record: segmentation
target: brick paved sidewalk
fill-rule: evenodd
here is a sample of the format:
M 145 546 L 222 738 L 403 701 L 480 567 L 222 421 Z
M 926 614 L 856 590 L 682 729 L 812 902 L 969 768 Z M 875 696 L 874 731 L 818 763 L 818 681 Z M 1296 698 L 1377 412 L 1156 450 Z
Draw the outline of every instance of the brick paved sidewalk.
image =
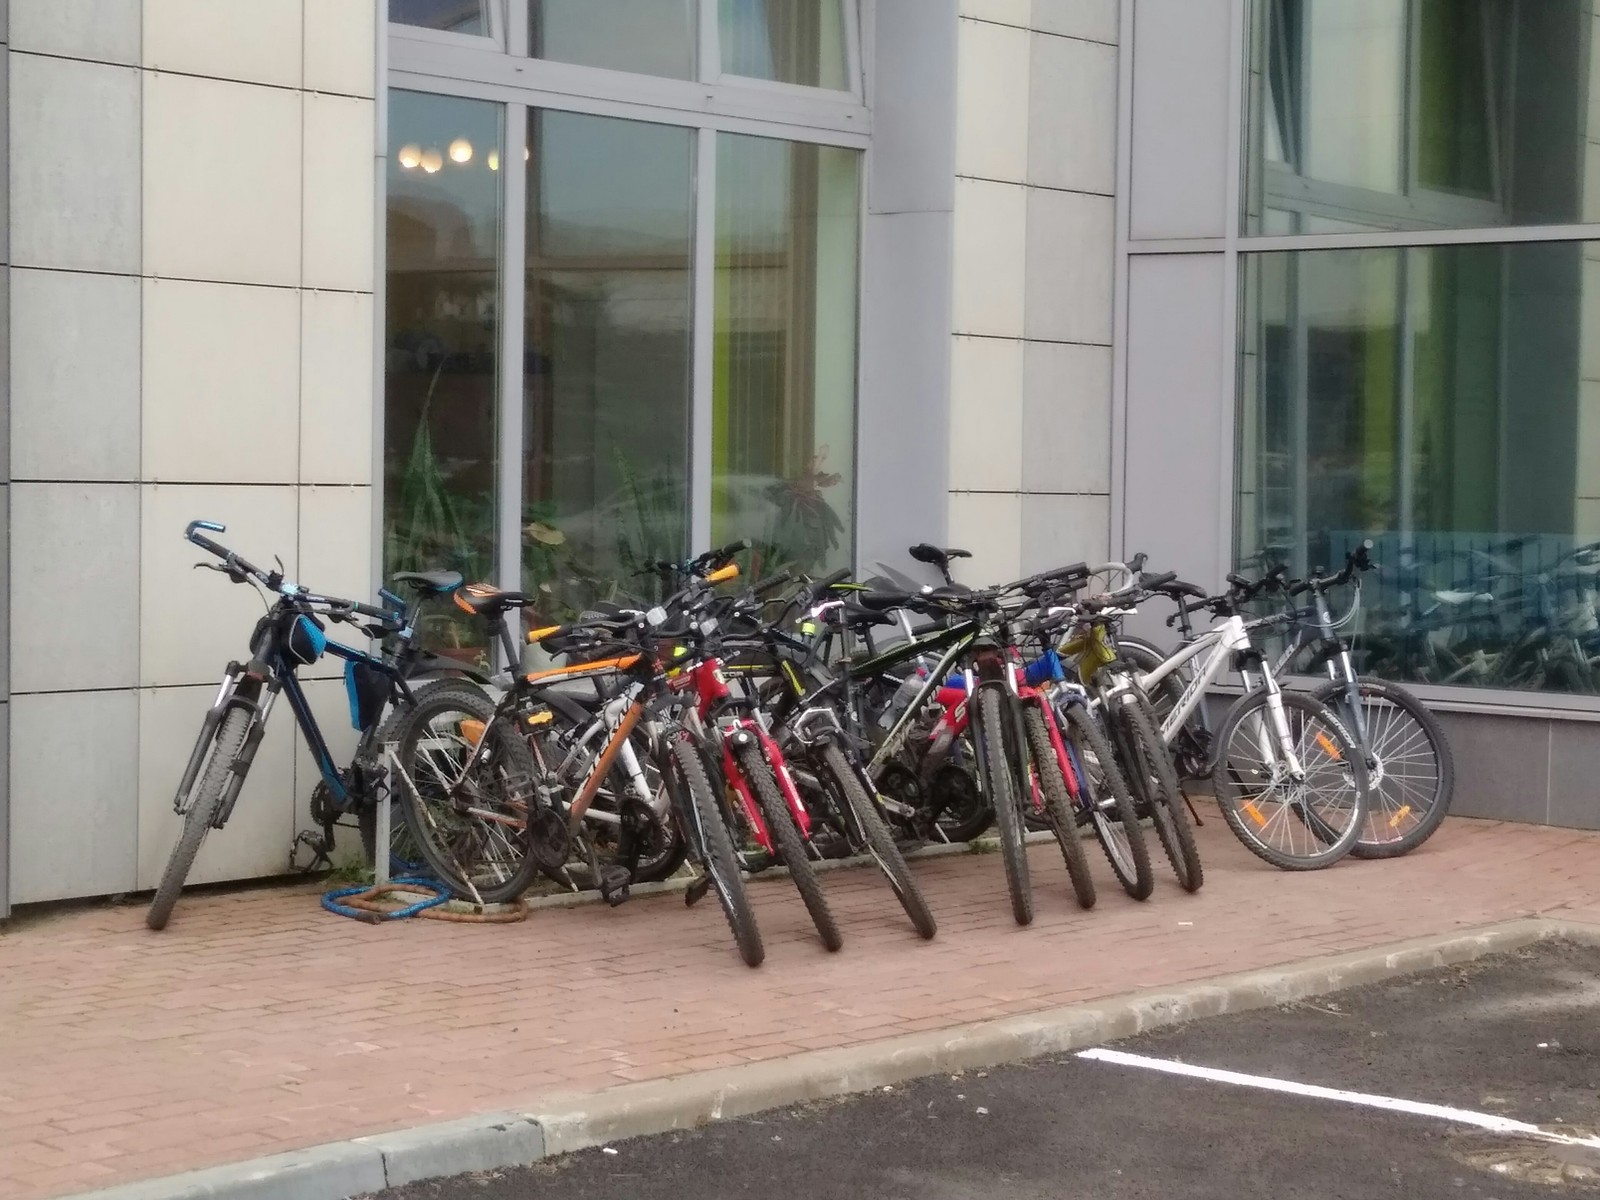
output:
M 915 868 L 941 926 L 935 942 L 919 942 L 875 873 L 851 870 L 824 876 L 847 941 L 840 955 L 823 952 L 787 882 L 752 889 L 769 956 L 759 971 L 741 965 L 713 897 L 688 913 L 677 896 L 641 899 L 623 907 L 540 911 L 520 926 L 486 927 L 415 921 L 374 927 L 324 914 L 306 886 L 186 897 L 165 934 L 146 932 L 141 908 L 102 908 L 16 919 L 0 935 L 0 1196 L 30 1200 L 527 1103 L 547 1093 L 587 1090 L 1013 1014 L 1556 910 L 1600 919 L 1599 835 L 1455 819 L 1413 857 L 1295 876 L 1260 865 L 1213 818 L 1200 833 L 1208 883 L 1191 898 L 1164 875 L 1148 904 L 1128 900 L 1093 849 L 1101 904 L 1090 913 L 1075 907 L 1053 847 L 1031 850 L 1038 916 L 1027 930 L 1011 922 L 998 855 L 921 861 Z

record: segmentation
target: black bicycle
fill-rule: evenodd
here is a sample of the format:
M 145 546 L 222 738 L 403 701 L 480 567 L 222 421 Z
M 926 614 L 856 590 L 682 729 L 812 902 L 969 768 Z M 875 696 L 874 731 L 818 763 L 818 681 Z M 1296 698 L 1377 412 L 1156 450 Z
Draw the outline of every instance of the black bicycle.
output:
M 224 827 L 231 815 L 279 694 L 286 695 L 322 778 L 312 798 L 312 814 L 322 833 L 302 832 L 294 844 L 314 851 L 313 866 L 327 861 L 335 846 L 334 828 L 353 815 L 369 860 L 374 853 L 378 806 L 390 797 L 381 752 L 384 716 L 395 703 L 411 707 L 417 699 L 407 680 L 425 672 L 448 671 L 458 677 L 429 687 L 470 686 L 478 681 L 457 662 L 437 659 L 421 647 L 416 633 L 420 609 L 428 598 L 452 593 L 462 582 L 455 572 L 401 573 L 394 579 L 417 590 L 418 597 L 410 606 L 391 592 L 383 591 L 384 608 L 314 593 L 285 579 L 281 563 L 271 572 L 256 566 L 199 531 L 226 532 L 223 524 L 196 520 L 187 525 L 185 538 L 223 561 L 196 565 L 225 574 L 234 583 L 256 586 L 269 606 L 251 634 L 249 660 L 229 663 L 186 766 L 173 804 L 184 824 L 145 919 L 149 929 L 164 929 L 206 835 Z M 337 767 L 295 672 L 318 661 L 326 653 L 343 660 L 353 722 L 361 733 L 355 753 L 346 769 Z M 328 640 L 328 622 L 355 624 L 382 648 L 375 654 Z

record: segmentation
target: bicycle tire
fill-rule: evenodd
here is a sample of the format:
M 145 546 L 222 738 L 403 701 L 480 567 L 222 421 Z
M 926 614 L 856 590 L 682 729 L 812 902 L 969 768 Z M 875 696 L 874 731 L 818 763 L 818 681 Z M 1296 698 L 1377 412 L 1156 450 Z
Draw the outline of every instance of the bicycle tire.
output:
M 861 829 L 869 853 L 888 882 L 920 937 L 927 941 L 936 935 L 937 925 L 929 908 L 887 826 L 844 753 L 837 745 L 829 744 L 824 747 L 820 756 L 821 765 Z
M 1350 853 L 1361 859 L 1382 859 L 1403 856 L 1427 841 L 1441 824 L 1453 799 L 1454 763 L 1448 740 L 1437 720 L 1414 694 L 1394 682 L 1361 676 L 1356 679 L 1361 694 L 1379 697 L 1416 722 L 1425 745 L 1430 748 L 1438 771 L 1433 793 L 1420 820 L 1397 838 L 1373 838 L 1383 828 L 1394 829 L 1408 804 L 1389 805 L 1388 797 L 1395 791 L 1408 792 L 1403 779 L 1397 789 L 1391 786 L 1394 777 L 1387 763 L 1380 760 L 1380 775 L 1375 781 L 1369 771 L 1367 828 Z M 1331 681 L 1314 691 L 1312 697 L 1330 706 L 1341 719 L 1346 719 L 1348 704 L 1335 703 L 1344 697 L 1344 683 Z M 1383 725 L 1384 735 L 1402 726 L 1397 719 Z M 1399 746 L 1410 746 L 1412 735 L 1405 735 Z M 1366 722 L 1371 740 L 1373 722 L 1370 712 Z M 1346 721 L 1353 734 L 1357 730 L 1353 723 Z M 1381 828 L 1375 828 L 1374 822 L 1382 822 Z
M 734 750 L 735 765 L 754 795 L 779 856 L 798 892 L 826 949 L 834 953 L 842 947 L 843 939 L 824 895 L 819 876 L 811 860 L 797 824 L 781 791 L 771 765 L 751 734 L 749 743 Z
M 1062 854 L 1077 901 L 1082 909 L 1093 909 L 1097 899 L 1095 887 L 1081 842 L 1064 774 L 1044 717 L 1037 704 L 1028 703 L 1024 712 L 1024 728 L 1033 765 L 1033 774 L 1037 779 L 1045 806 L 1045 814 Z
M 1132 761 L 1125 763 L 1125 777 L 1147 808 L 1167 858 L 1184 890 L 1194 893 L 1203 885 L 1203 870 L 1189 817 L 1171 757 L 1157 732 L 1147 700 L 1135 687 L 1130 698 L 1116 706 L 1116 719 L 1126 736 Z
M 412 690 L 413 704 L 409 706 L 391 705 L 374 738 L 375 743 L 381 748 L 397 740 L 397 734 L 405 716 L 416 705 L 444 691 L 452 689 L 469 691 L 481 696 L 485 694 L 478 684 L 464 677 L 446 677 L 429 681 Z M 376 842 L 377 810 L 375 805 L 370 805 L 357 812 L 358 830 L 365 862 L 370 868 L 376 865 Z M 396 817 L 391 813 L 391 855 L 395 852 L 396 839 L 410 839 L 405 830 L 403 812 Z M 401 807 L 392 799 L 394 792 L 390 787 L 391 804 Z
M 252 713 L 244 707 L 233 707 L 223 716 L 214 733 L 206 768 L 194 790 L 179 839 L 171 853 L 145 918 L 148 929 L 158 931 L 166 927 L 200 847 L 211 828 L 231 776 L 233 763 L 243 746 L 251 724 Z
M 1176 762 L 1184 764 L 1184 778 L 1201 768 L 1197 765 L 1206 755 L 1207 737 L 1198 707 L 1188 718 L 1168 752 Z M 1175 671 L 1162 678 L 1151 691 L 1142 689 L 1148 702 L 1153 728 L 1158 736 L 1168 717 L 1182 701 L 1185 684 L 1180 672 Z M 1153 672 L 1165 662 L 1167 655 L 1154 644 L 1138 638 L 1119 637 L 1117 645 L 1119 654 L 1141 675 Z
M 1081 705 L 1072 704 L 1057 708 L 1065 717 L 1063 735 L 1074 747 L 1080 765 L 1080 787 L 1087 789 L 1090 803 L 1090 821 L 1103 852 L 1123 889 L 1135 900 L 1147 900 L 1154 889 L 1154 876 L 1149 850 L 1129 788 L 1116 763 L 1114 754 L 1098 726 Z M 1112 815 L 1101 809 L 1099 792 L 1108 792 L 1113 805 Z M 1093 777 L 1099 771 L 1099 782 Z
M 527 819 L 537 768 L 526 744 L 506 720 L 495 722 L 496 705 L 484 695 L 447 689 L 411 709 L 402 725 L 396 757 L 414 787 L 401 782 L 403 813 L 407 830 L 433 876 L 460 897 L 471 899 L 474 893 L 485 904 L 510 903 L 527 890 L 540 870 L 528 836 Z M 419 790 L 430 782 L 426 776 L 419 778 L 418 744 L 435 719 L 454 713 L 482 723 L 486 730 L 477 736 L 494 736 L 488 778 L 472 785 L 479 796 L 498 802 L 512 819 L 522 809 L 523 829 L 498 836 L 512 862 L 491 861 L 474 842 L 480 840 L 465 833 L 447 847 L 441 840 L 443 828 Z M 505 827 L 506 822 L 482 821 L 478 824 Z
M 991 684 L 980 687 L 976 714 L 978 727 L 976 740 L 983 781 L 995 814 L 1001 853 L 1013 915 L 1019 925 L 1030 925 L 1034 915 L 1021 812 L 1016 795 L 1016 783 L 1011 756 L 1007 751 L 1000 689 Z
M 1351 852 L 1365 823 L 1366 773 L 1363 757 L 1353 737 L 1329 709 L 1306 693 L 1280 692 L 1286 715 L 1295 710 L 1321 725 L 1308 739 L 1302 732 L 1299 752 L 1303 766 L 1310 762 L 1308 741 L 1319 743 L 1323 758 L 1341 763 L 1351 775 L 1351 814 L 1343 830 L 1334 828 L 1317 808 L 1298 811 L 1295 801 L 1274 801 L 1277 810 L 1269 814 L 1260 811 L 1266 791 L 1243 795 L 1251 782 L 1241 765 L 1249 762 L 1232 755 L 1233 737 L 1248 718 L 1271 722 L 1266 711 L 1271 695 L 1262 688 L 1236 701 L 1224 718 L 1218 732 L 1216 760 L 1213 771 L 1213 789 L 1225 820 L 1244 846 L 1262 860 L 1285 871 L 1324 870 Z M 1286 849 L 1265 840 L 1266 831 L 1273 826 L 1289 831 L 1292 844 L 1296 822 L 1308 833 L 1303 850 Z M 1268 772 L 1270 784 L 1279 778 L 1276 764 L 1262 762 L 1258 770 Z
M 707 776 L 704 764 L 696 747 L 678 739 L 671 747 L 668 769 L 675 768 L 676 778 L 688 794 L 680 810 L 694 822 L 695 839 L 702 866 L 708 874 L 743 961 L 752 968 L 760 966 L 764 959 L 764 945 L 747 892 L 730 833 Z M 684 841 L 690 840 L 686 829 Z

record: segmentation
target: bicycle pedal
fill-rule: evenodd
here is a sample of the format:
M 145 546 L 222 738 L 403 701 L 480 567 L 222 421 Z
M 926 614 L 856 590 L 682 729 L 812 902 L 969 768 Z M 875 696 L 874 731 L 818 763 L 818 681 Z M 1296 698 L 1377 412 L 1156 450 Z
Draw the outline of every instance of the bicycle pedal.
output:
M 710 875 L 701 876 L 690 884 L 684 893 L 685 907 L 692 907 L 705 897 L 711 885 Z
M 603 867 L 600 874 L 599 890 L 604 901 L 611 907 L 617 907 L 624 903 L 631 897 L 631 877 L 625 869 L 617 867 Z

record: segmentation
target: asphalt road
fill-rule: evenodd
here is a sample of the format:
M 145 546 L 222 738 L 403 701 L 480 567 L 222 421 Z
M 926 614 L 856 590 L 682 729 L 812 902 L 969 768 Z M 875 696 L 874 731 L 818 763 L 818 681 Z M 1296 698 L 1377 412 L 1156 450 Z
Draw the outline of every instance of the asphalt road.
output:
M 691 1132 L 619 1143 L 522 1169 L 423 1183 L 385 1193 L 386 1200 L 577 1200 L 757 1197 L 761 1200 L 967 1200 L 1294 1197 L 1518 1198 L 1600 1195 L 1600 1151 L 1472 1128 L 1438 1119 L 1165 1074 L 1132 1066 L 1066 1056 L 954 1077 L 940 1076 L 875 1093 L 735 1120 Z M 1206 1021 L 1119 1043 L 1114 1048 L 1145 1056 L 1505 1116 L 1578 1136 L 1592 1136 L 1600 1125 L 1600 951 L 1556 944 L 1271 1010 Z

